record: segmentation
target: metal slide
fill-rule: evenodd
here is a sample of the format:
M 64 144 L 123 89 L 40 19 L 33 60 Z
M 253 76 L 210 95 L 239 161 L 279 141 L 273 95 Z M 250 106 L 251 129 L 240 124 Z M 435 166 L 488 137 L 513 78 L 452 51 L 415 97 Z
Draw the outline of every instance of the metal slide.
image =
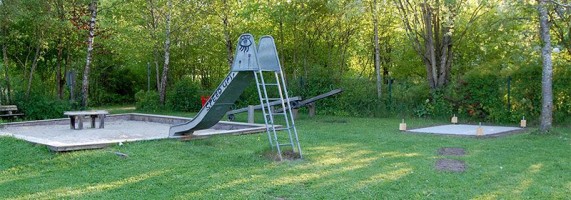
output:
M 187 135 L 191 134 L 195 131 L 210 128 L 220 121 L 225 114 L 239 97 L 248 85 L 255 80 L 253 70 L 259 70 L 257 55 L 257 49 L 255 44 L 254 37 L 250 34 L 244 34 L 240 36 L 237 46 L 235 57 L 230 73 L 228 75 L 213 93 L 208 101 L 195 117 L 190 121 L 185 123 L 174 125 L 170 127 L 169 136 L 174 136 Z

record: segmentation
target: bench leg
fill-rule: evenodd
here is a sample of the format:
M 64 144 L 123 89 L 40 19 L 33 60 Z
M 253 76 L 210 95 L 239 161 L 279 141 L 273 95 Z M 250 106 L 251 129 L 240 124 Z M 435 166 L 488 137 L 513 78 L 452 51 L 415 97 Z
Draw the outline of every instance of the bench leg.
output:
M 100 129 L 104 128 L 104 123 L 105 115 L 102 114 L 98 116 L 100 121 L 100 126 L 99 127 Z
M 75 116 L 69 116 L 70 118 L 70 129 L 73 129 L 71 130 L 75 129 Z
M 77 116 L 78 118 L 78 128 L 79 130 L 83 129 L 83 120 L 84 116 L 82 115 Z
M 91 121 L 91 128 L 95 128 L 95 118 L 97 118 L 97 115 L 90 115 Z

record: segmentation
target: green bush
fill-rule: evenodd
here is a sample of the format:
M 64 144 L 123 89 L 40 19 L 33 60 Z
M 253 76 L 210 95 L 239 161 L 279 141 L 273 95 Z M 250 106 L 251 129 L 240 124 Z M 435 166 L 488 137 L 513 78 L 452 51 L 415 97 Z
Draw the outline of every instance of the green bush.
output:
M 530 122 L 536 121 L 539 117 L 541 110 L 541 78 L 542 74 L 541 69 L 541 65 L 537 64 L 536 65 L 524 66 L 517 70 L 513 72 L 512 77 L 511 85 L 512 89 L 511 94 L 511 108 L 512 122 L 520 119 L 524 116 Z
M 145 91 L 141 90 L 135 94 L 136 105 L 136 109 L 138 110 L 145 111 L 157 111 L 163 107 L 160 105 L 160 101 L 159 94 L 155 91 Z
M 32 93 L 27 99 L 22 93 L 16 93 L 15 98 L 15 103 L 18 107 L 19 111 L 25 114 L 25 119 L 36 120 L 40 120 L 58 118 L 64 117 L 63 116 L 64 111 L 71 110 L 71 106 L 68 100 L 59 100 L 51 96 Z
M 502 79 L 498 73 L 484 70 L 472 70 L 464 75 L 459 82 L 458 93 L 463 97 L 461 100 L 461 104 L 458 112 L 466 115 L 474 119 L 482 120 L 505 121 L 506 114 L 508 111 L 506 103 L 503 102 L 500 90 Z
M 175 111 L 191 112 L 195 112 L 201 109 L 201 100 L 200 98 L 201 94 L 200 89 L 200 85 L 194 82 L 189 79 L 183 79 L 174 84 L 174 85 L 167 95 L 167 103 L 168 107 Z
M 447 87 L 445 89 L 433 92 L 430 98 L 427 98 L 419 103 L 418 103 L 413 112 L 416 117 L 434 117 L 439 118 L 451 116 L 454 114 L 453 107 L 451 103 L 447 97 L 448 93 L 447 92 Z M 413 100 L 407 103 L 415 103 Z

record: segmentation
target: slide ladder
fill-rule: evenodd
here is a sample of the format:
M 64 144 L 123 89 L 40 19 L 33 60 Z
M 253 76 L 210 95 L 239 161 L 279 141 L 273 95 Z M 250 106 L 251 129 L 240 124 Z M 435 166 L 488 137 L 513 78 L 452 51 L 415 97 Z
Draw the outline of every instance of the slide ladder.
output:
M 302 158 L 301 148 L 291 109 L 292 105 L 285 83 L 285 78 L 279 60 L 274 40 L 271 36 L 264 36 L 260 38 L 259 46 L 256 47 L 254 37 L 250 34 L 242 34 L 239 38 L 233 63 L 230 72 L 214 92 L 204 106 L 192 120 L 171 126 L 169 132 L 170 137 L 177 137 L 187 135 L 192 135 L 194 131 L 206 129 L 215 125 L 231 107 L 251 82 L 255 79 L 266 126 L 266 130 L 272 149 L 276 148 L 280 160 L 283 160 L 282 153 L 288 148 L 290 148 L 294 159 L 298 155 Z M 275 118 L 282 119 L 277 122 L 285 123 L 285 127 L 276 125 Z M 273 78 L 267 77 L 271 81 L 267 82 L 263 74 L 272 74 Z M 279 108 L 280 112 L 273 111 L 274 106 Z M 270 98 L 268 94 L 272 94 L 273 98 Z
M 283 159 L 282 154 L 286 149 L 290 148 L 293 156 L 298 155 L 302 159 L 302 153 L 297 131 L 294 120 L 291 108 L 292 106 L 287 89 L 283 72 L 281 68 L 273 42 L 273 38 L 265 36 L 261 40 L 258 52 L 265 48 L 271 48 L 276 54 L 270 62 L 266 62 L 262 54 L 259 62 L 262 67 L 254 72 L 255 79 L 259 97 L 266 126 L 266 130 L 271 148 L 276 149 L 280 160 Z M 281 102 L 275 108 L 270 103 L 276 101 Z M 279 65 L 276 67 L 263 68 L 263 66 L 268 64 L 271 65 Z M 279 127 L 276 125 L 276 120 L 285 124 Z M 269 77 L 264 78 L 264 74 Z M 277 112 L 276 110 L 281 110 L 281 112 Z

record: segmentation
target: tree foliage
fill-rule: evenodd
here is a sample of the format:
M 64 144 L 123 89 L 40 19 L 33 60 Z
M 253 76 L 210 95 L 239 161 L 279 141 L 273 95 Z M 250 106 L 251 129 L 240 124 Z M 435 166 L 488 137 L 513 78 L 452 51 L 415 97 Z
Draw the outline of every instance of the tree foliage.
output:
M 236 1 L 104 0 L 99 0 L 91 69 L 87 75 L 90 85 L 87 91 L 91 106 L 142 101 L 154 104 L 147 109 L 169 108 L 188 111 L 200 109 L 198 100 L 185 101 L 173 93 L 195 100 L 198 96 L 183 91 L 185 87 L 202 95 L 210 92 L 227 73 L 232 59 L 236 39 L 241 33 L 250 32 L 256 36 L 269 35 L 274 36 L 292 96 L 299 95 L 306 98 L 340 87 L 347 89 L 343 95 L 320 101 L 319 112 L 346 115 L 381 116 L 396 115 L 441 116 L 459 114 L 478 120 L 515 121 L 525 115 L 528 120 L 539 116 L 540 94 L 540 82 L 536 74 L 541 65 L 540 41 L 536 3 L 527 1 L 479 0 L 350 0 L 328 1 L 300 0 Z M 90 0 L 58 0 L 36 1 L 2 0 L 0 4 L 0 43 L 2 51 L 0 91 L 2 104 L 16 103 L 11 96 L 17 94 L 29 95 L 31 100 L 40 95 L 55 99 L 71 100 L 73 106 L 81 88 L 77 80 L 73 86 L 70 74 L 75 74 L 76 79 L 85 75 L 90 15 Z M 571 112 L 568 75 L 571 65 L 569 7 L 551 4 L 547 8 L 554 46 L 563 53 L 553 54 L 554 120 L 564 120 Z M 249 96 L 248 88 L 239 105 L 256 103 L 255 93 Z M 166 107 L 156 106 L 154 98 L 163 98 Z M 511 77 L 511 87 L 507 89 L 507 80 Z M 378 58 L 374 58 L 376 46 Z M 375 34 L 378 42 L 375 46 Z

